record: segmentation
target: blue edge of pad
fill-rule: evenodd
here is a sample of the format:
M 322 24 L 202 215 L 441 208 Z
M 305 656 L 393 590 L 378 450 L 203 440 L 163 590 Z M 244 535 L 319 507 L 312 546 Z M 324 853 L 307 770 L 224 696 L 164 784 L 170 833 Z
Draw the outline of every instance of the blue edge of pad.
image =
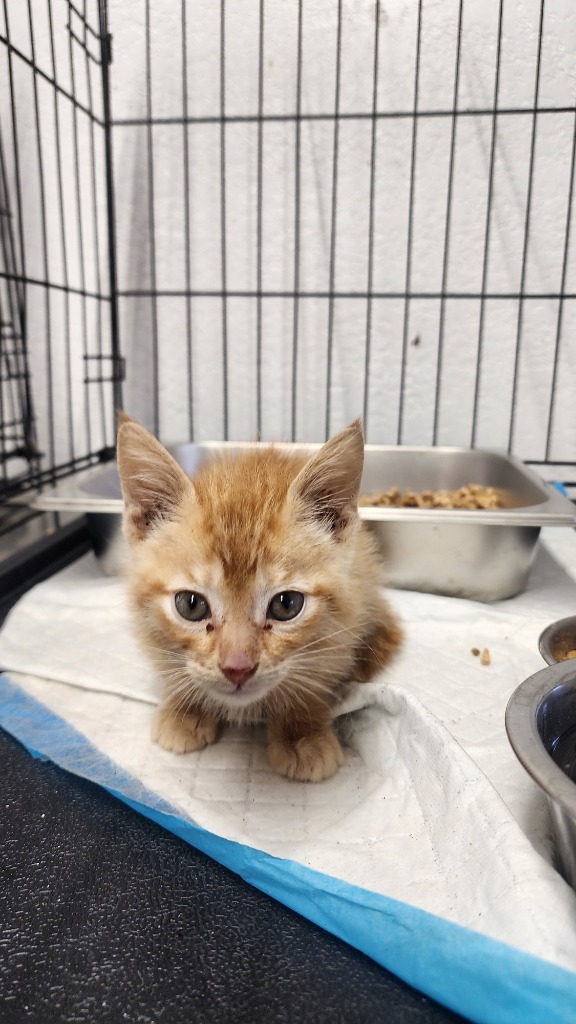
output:
M 565 1024 L 576 1015 L 576 974 L 406 904 L 347 883 L 304 866 L 219 837 L 181 817 L 176 810 L 95 748 L 84 735 L 0 674 L 0 725 L 27 748 L 34 757 L 48 760 L 74 774 L 95 782 L 128 805 L 234 872 L 259 889 L 361 951 L 417 989 L 477 1024 Z

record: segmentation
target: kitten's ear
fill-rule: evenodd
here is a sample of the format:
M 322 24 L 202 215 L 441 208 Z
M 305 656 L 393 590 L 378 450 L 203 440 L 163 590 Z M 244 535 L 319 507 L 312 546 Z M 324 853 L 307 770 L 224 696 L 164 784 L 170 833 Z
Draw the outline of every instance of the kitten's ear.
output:
M 336 536 L 358 517 L 358 498 L 364 458 L 364 439 L 359 418 L 328 441 L 309 461 L 290 485 L 289 495 L 303 511 L 307 518 L 312 518 Z
M 117 458 L 124 500 L 123 527 L 129 541 L 143 540 L 158 522 L 175 518 L 183 498 L 193 496 L 193 485 L 180 466 L 166 450 L 145 428 L 122 413 L 119 419 L 120 424 L 117 441 Z

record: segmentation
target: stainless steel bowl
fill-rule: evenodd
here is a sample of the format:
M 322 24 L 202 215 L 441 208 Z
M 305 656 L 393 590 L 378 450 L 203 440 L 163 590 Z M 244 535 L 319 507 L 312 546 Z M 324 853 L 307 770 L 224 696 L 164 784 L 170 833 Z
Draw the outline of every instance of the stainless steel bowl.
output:
M 552 665 L 527 678 L 514 692 L 507 706 L 505 720 L 508 737 L 516 755 L 526 770 L 544 792 L 548 800 L 556 849 L 556 867 L 572 887 L 576 889 L 576 663 L 569 661 Z
M 543 631 L 539 638 L 538 644 L 540 653 L 548 665 L 571 660 L 568 656 L 571 652 L 576 651 L 576 615 L 563 618 L 552 623 Z

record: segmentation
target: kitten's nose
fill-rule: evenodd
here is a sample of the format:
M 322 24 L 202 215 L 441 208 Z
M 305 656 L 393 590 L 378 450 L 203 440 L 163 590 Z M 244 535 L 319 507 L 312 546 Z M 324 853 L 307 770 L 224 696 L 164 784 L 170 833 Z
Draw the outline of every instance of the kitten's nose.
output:
M 227 657 L 225 661 L 220 663 L 219 667 L 224 676 L 237 688 L 241 688 L 255 673 L 258 667 L 258 662 L 254 663 L 254 661 L 243 652 L 237 652 Z

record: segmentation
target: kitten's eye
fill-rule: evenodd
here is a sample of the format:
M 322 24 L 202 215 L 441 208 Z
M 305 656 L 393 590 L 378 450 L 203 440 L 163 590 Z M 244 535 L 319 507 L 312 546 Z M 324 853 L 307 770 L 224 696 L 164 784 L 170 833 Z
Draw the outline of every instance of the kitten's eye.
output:
M 296 591 L 285 591 L 274 596 L 270 602 L 267 613 L 267 618 L 281 621 L 285 621 L 293 619 L 299 614 L 303 607 L 304 603 L 304 595 Z
M 178 612 L 183 618 L 189 621 L 197 622 L 210 617 L 211 613 L 209 605 L 206 599 L 200 594 L 189 591 L 182 591 L 175 594 L 175 605 Z

